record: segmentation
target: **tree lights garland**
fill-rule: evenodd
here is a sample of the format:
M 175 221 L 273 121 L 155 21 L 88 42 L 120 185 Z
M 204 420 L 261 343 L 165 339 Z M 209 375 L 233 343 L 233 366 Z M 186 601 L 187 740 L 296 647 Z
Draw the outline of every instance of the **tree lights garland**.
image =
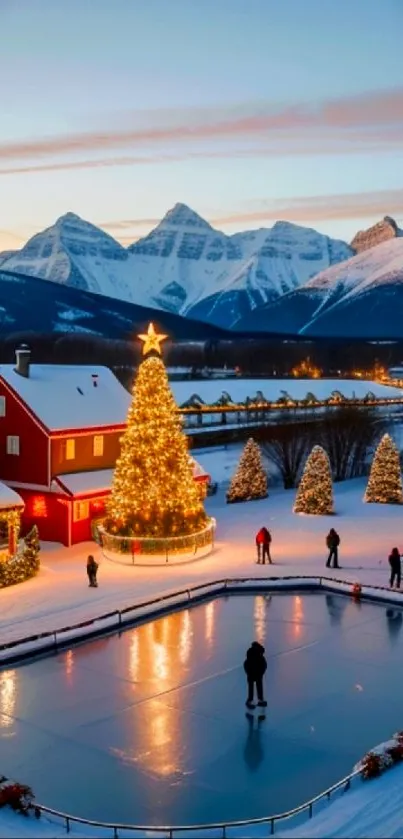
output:
M 206 527 L 208 520 L 204 509 L 200 491 L 193 477 L 193 468 L 188 449 L 188 441 L 182 429 L 182 423 L 170 388 L 164 363 L 160 357 L 160 343 L 166 336 L 156 334 L 151 323 L 147 334 L 138 336 L 144 341 L 143 352 L 146 356 L 140 365 L 135 383 L 133 400 L 128 414 L 126 431 L 121 439 L 121 453 L 116 464 L 111 494 L 106 505 L 107 512 L 104 527 L 108 533 L 124 537 L 153 538 L 167 538 L 194 534 Z
M 395 443 L 389 434 L 385 434 L 382 438 L 377 448 L 372 463 L 368 483 L 364 497 L 364 501 L 371 503 L 403 504 L 403 492 L 399 452 Z
M 267 482 L 267 476 L 263 467 L 260 447 L 251 437 L 247 442 L 241 455 L 239 463 L 228 490 L 227 495 L 227 503 L 232 503 L 244 501 L 261 499 L 268 497 Z
M 23 548 L 13 556 L 0 563 L 0 587 L 5 587 L 25 581 L 36 574 L 40 566 L 39 554 L 40 548 L 38 529 L 35 524 L 23 541 Z
M 323 515 L 328 515 L 334 513 L 333 504 L 333 496 L 331 471 L 329 458 L 324 449 L 320 446 L 315 446 L 307 459 L 302 477 L 297 492 L 294 507 L 294 512 L 299 513 Z

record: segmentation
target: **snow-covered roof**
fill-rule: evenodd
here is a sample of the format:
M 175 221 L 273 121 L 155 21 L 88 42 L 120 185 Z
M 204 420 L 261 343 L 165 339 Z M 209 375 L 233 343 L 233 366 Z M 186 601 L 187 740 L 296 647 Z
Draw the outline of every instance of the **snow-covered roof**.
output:
M 114 469 L 107 469 L 103 470 L 99 470 L 59 475 L 52 481 L 52 490 L 59 492 L 63 487 L 72 496 L 96 494 L 109 491 L 112 485 Z M 193 458 L 190 459 L 193 461 L 193 475 L 195 479 L 210 478 L 204 467 Z
M 108 368 L 102 366 L 78 365 L 65 365 L 31 364 L 29 378 L 25 378 L 16 372 L 13 365 L 0 365 L 0 375 L 17 393 L 37 417 L 49 430 L 76 429 L 125 424 L 131 396 Z
M 60 475 L 56 477 L 52 483 L 52 487 L 55 491 L 60 492 L 60 485 L 68 491 L 72 496 L 89 494 L 99 492 L 105 492 L 110 490 L 113 478 L 114 469 L 106 469 L 104 470 L 99 470 Z
M 24 506 L 24 502 L 17 492 L 12 489 L 0 481 L 0 509 L 5 509 L 19 506 L 22 507 Z

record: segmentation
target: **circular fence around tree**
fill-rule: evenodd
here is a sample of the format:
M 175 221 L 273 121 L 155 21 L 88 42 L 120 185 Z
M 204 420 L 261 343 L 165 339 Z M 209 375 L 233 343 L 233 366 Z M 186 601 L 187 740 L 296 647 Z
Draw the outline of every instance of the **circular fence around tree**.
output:
M 96 536 L 105 558 L 111 561 L 134 566 L 177 564 L 189 562 L 201 559 L 211 553 L 214 547 L 214 541 L 216 522 L 215 518 L 210 518 L 206 527 L 194 534 L 184 536 L 164 538 L 152 538 L 126 537 L 109 534 L 103 526 L 102 521 L 96 525 Z

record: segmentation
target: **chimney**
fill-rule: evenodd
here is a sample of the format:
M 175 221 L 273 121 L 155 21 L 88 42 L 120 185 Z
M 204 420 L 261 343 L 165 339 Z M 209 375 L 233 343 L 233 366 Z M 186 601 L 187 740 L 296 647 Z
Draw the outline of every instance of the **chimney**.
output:
M 21 344 L 19 348 L 16 349 L 16 362 L 15 371 L 20 375 L 25 378 L 29 378 L 30 374 L 31 350 L 29 346 L 25 344 Z

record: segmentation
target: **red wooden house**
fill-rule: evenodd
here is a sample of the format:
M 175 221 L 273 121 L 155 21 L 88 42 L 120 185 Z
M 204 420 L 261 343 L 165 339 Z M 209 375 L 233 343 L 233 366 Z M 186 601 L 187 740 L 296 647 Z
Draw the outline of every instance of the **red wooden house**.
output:
M 16 353 L 16 365 L 0 365 L 0 479 L 19 493 L 25 503 L 22 524 L 24 531 L 37 523 L 41 539 L 69 545 L 92 539 L 92 522 L 103 514 L 105 501 L 110 491 L 114 467 L 120 451 L 120 438 L 124 430 L 131 396 L 107 367 L 32 364 L 30 349 L 22 346 Z M 195 461 L 195 480 L 208 481 L 209 477 Z

